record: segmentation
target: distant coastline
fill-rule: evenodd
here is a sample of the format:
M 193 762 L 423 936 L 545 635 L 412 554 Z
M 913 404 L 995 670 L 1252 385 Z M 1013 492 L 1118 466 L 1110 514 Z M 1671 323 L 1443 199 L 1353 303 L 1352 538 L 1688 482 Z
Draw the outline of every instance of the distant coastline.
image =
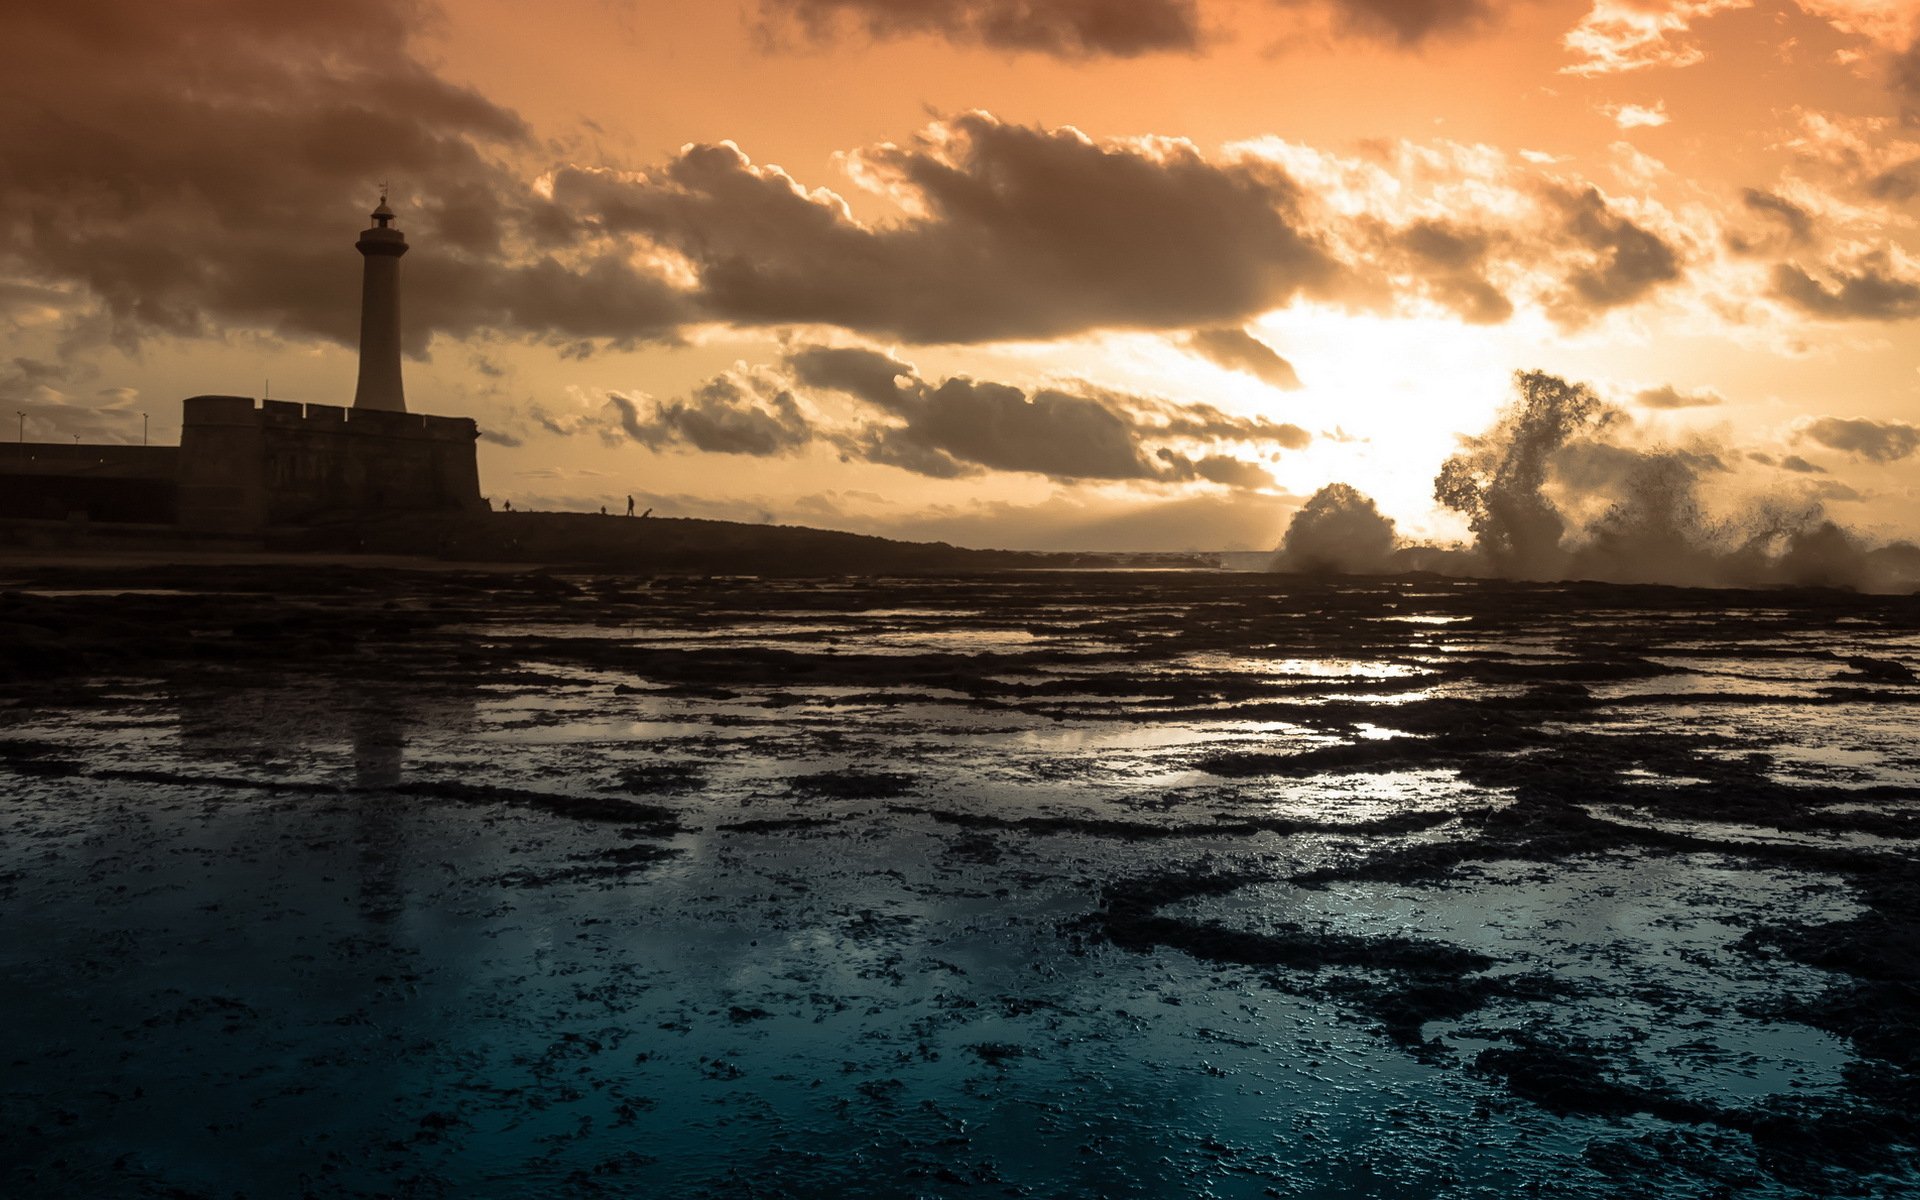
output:
M 187 534 L 172 527 L 75 521 L 0 520 L 0 558 L 112 558 L 391 557 L 471 564 L 487 563 L 674 574 L 748 574 L 793 576 L 832 574 L 918 574 L 1006 570 L 1115 569 L 1221 569 L 1220 555 L 1197 552 L 1057 552 L 972 549 L 939 542 L 915 542 L 793 525 L 755 524 L 694 518 L 609 516 L 558 512 L 494 512 L 357 518 L 268 531 L 255 538 Z

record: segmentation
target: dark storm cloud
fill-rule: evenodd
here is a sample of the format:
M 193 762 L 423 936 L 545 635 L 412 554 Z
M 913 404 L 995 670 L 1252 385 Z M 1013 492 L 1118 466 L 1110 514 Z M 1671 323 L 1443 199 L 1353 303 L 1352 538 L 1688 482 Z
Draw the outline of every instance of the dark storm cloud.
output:
M 1886 464 L 1906 459 L 1920 449 L 1920 427 L 1897 421 L 1880 421 L 1864 418 L 1823 418 L 1807 424 L 1801 431 L 1802 436 L 1830 449 L 1841 451 L 1871 462 Z
M 1836 320 L 1898 321 L 1920 316 L 1920 279 L 1901 275 L 1885 250 L 1861 257 L 1849 268 L 1829 268 L 1830 282 L 1819 281 L 1795 263 L 1778 264 L 1774 272 L 1775 293 L 1809 314 Z
M 1920 195 L 1920 159 L 1910 159 L 1884 170 L 1868 178 L 1863 185 L 1868 195 L 1878 200 L 1897 203 L 1908 201 Z
M 1237 489 L 1250 490 L 1277 486 L 1272 474 L 1257 464 L 1228 456 L 1213 455 L 1204 457 L 1192 463 L 1194 474 L 1203 479 Z
M 1185 142 L 1098 143 L 1073 130 L 1010 125 L 977 111 L 936 125 L 908 146 L 885 145 L 856 156 L 853 167 L 904 196 L 915 216 L 886 226 L 862 226 L 832 194 L 806 191 L 778 169 L 757 166 L 732 144 L 690 146 L 655 176 L 631 176 L 574 168 L 556 173 L 554 195 L 596 230 L 648 237 L 684 257 L 698 278 L 695 297 L 712 316 L 743 325 L 821 323 L 922 342 L 962 342 L 1058 336 L 1103 327 L 1162 328 L 1233 322 L 1282 304 L 1301 290 L 1332 283 L 1339 271 L 1300 217 L 1300 190 L 1277 166 L 1253 161 L 1211 163 Z
M 1742 194 L 1743 204 L 1748 210 L 1767 218 L 1781 229 L 1791 244 L 1804 245 L 1812 241 L 1813 233 L 1813 216 L 1807 210 L 1773 193 L 1747 187 Z M 1735 248 L 1745 251 L 1748 247 L 1736 241 Z
M 1747 460 L 1764 466 L 1775 467 L 1794 473 L 1810 475 L 1828 475 L 1827 469 L 1814 463 L 1799 455 L 1789 455 L 1779 458 L 1762 451 L 1747 451 L 1744 456 Z
M 1102 398 L 1043 388 L 1030 393 L 1008 385 L 955 378 L 921 391 L 918 404 L 896 436 L 961 461 L 997 470 L 1034 473 L 1057 478 L 1143 480 L 1159 478 L 1163 474 L 1142 451 L 1134 424 Z
M 852 33 L 878 39 L 932 34 L 956 43 L 1069 58 L 1134 57 L 1151 53 L 1191 53 L 1202 49 L 1209 39 L 1197 0 L 759 0 L 763 31 L 776 35 L 784 28 L 795 27 L 818 43 Z M 1493 22 L 1502 6 L 1494 0 L 1271 0 L 1275 8 L 1328 17 L 1337 34 L 1411 49 L 1439 37 L 1472 32 Z
M 1509 289 L 1535 297 L 1560 326 L 1580 327 L 1613 309 L 1637 303 L 1684 274 L 1680 253 L 1664 236 L 1631 217 L 1595 187 L 1517 174 L 1486 182 L 1508 191 L 1512 201 L 1531 201 L 1531 211 L 1519 218 L 1465 204 L 1447 216 L 1423 216 L 1400 224 L 1373 213 L 1328 228 L 1351 242 L 1348 298 L 1366 295 L 1370 304 L 1414 294 L 1441 306 L 1470 324 L 1500 324 L 1516 311 Z
M 64 381 L 67 371 L 61 365 L 25 356 L 14 356 L 6 367 L 0 367 L 0 402 L 26 400 L 40 397 L 58 389 L 54 386 Z
M 1040 474 L 1055 478 L 1176 482 L 1197 478 L 1239 487 L 1269 486 L 1271 479 L 1261 468 L 1257 475 L 1231 456 L 1207 453 L 1197 460 L 1154 443 L 1255 442 L 1299 449 L 1312 437 L 1298 426 L 1235 416 L 1206 404 L 1178 405 L 1160 399 L 1123 394 L 1082 383 L 1030 390 L 957 376 L 936 384 L 920 377 L 912 366 L 871 349 L 814 346 L 796 350 L 786 364 L 801 385 L 847 394 L 898 422 L 871 424 L 843 444 L 843 453 L 938 477 L 951 477 L 981 468 Z
M 1072 130 L 1013 125 L 978 112 L 938 122 L 914 139 L 850 154 L 851 172 L 902 202 L 903 216 L 864 223 L 837 197 L 752 161 L 731 143 L 694 145 L 646 175 L 567 165 L 536 189 L 522 169 L 545 153 L 516 114 L 438 75 L 407 48 L 431 9 L 403 0 L 345 0 L 322 11 L 268 0 L 93 0 L 10 15 L 0 46 L 0 223 L 11 235 L 0 279 L 0 312 L 65 311 L 67 328 L 133 345 L 148 335 L 219 336 L 237 328 L 354 344 L 360 267 L 349 247 L 382 179 L 394 181 L 401 225 L 416 247 L 403 266 L 407 350 L 422 354 L 433 337 L 493 332 L 546 339 L 567 355 L 676 337 L 690 324 L 827 325 L 913 343 L 1043 340 L 1104 329 L 1199 330 L 1194 349 L 1281 387 L 1294 386 L 1287 362 L 1235 328 L 1300 296 L 1380 307 L 1396 287 L 1427 295 L 1472 322 L 1504 321 L 1513 305 L 1493 282 L 1547 262 L 1565 285 L 1555 313 L 1569 323 L 1638 298 L 1679 270 L 1673 249 L 1593 193 L 1564 192 L 1549 230 L 1506 231 L 1428 220 L 1367 240 L 1278 165 L 1252 156 L 1209 158 L 1177 139 L 1097 141 Z M 983 31 L 992 13 L 1078 30 L 1109 54 L 1157 11 L 1191 14 L 1191 4 L 1014 1 L 888 4 L 786 4 L 797 19 L 922 21 L 944 11 Z M 1342 7 L 1408 31 L 1452 28 L 1473 5 L 1350 0 Z
M 164 6 L 140 0 L 90 0 L 10 12 L 0 47 L 0 179 L 0 221 L 14 231 L 11 270 L 25 283 L 51 288 L 78 284 L 104 311 L 109 334 L 126 345 L 150 334 L 197 335 L 239 326 L 352 343 L 360 269 L 349 247 L 383 180 L 392 180 L 402 225 L 420 246 L 407 261 L 409 349 L 419 352 L 433 333 L 462 334 L 485 327 L 557 337 L 648 336 L 671 327 L 681 315 L 671 290 L 613 257 L 567 266 L 534 250 L 508 255 L 508 242 L 538 247 L 566 228 L 553 209 L 496 161 L 532 145 L 518 115 L 438 76 L 406 49 L 429 8 L 402 0 L 348 0 L 321 7 L 267 0 L 205 0 Z M 611 304 L 624 314 L 617 324 L 604 314 Z
M 797 451 L 814 439 L 814 430 L 791 391 L 757 379 L 728 374 L 712 378 L 685 399 L 654 403 L 649 410 L 640 401 L 612 392 L 607 399 L 618 420 L 618 431 L 633 441 L 654 449 L 681 443 L 706 452 L 768 457 Z M 603 430 L 609 441 L 618 437 Z
M 1712 391 L 1682 392 L 1670 385 L 1644 390 L 1635 395 L 1635 401 L 1643 407 L 1666 410 L 1716 406 L 1724 402 L 1723 398 Z
M 982 474 L 984 469 L 976 464 L 963 462 L 941 449 L 927 444 L 911 429 L 902 427 L 870 426 L 844 441 L 841 447 L 843 457 L 894 467 L 931 478 L 948 479 Z
M 1391 258 L 1436 300 L 1463 319 L 1476 324 L 1495 324 L 1505 321 L 1513 312 L 1512 302 L 1487 279 L 1485 272 L 1495 244 L 1505 240 L 1493 231 L 1428 218 L 1379 236 Z
M 792 354 L 787 362 L 798 380 L 810 386 L 841 391 L 906 422 L 867 428 L 849 445 L 869 459 L 944 478 L 977 468 L 1036 473 L 1057 478 L 1140 480 L 1160 478 L 1167 473 L 1142 449 L 1139 422 L 1112 394 L 1044 389 L 1029 392 L 1006 384 L 955 377 L 936 384 L 920 379 L 912 368 L 877 352 L 845 348 L 808 347 Z
M 1202 39 L 1196 0 L 760 0 L 760 13 L 773 28 L 790 21 L 816 40 L 826 40 L 851 27 L 875 39 L 928 34 L 1005 50 L 1036 52 L 1071 58 L 1128 57 L 1157 52 L 1197 50 Z
M 1437 37 L 1469 32 L 1490 23 L 1498 13 L 1498 6 L 1488 0 L 1328 0 L 1327 6 L 1334 15 L 1336 27 L 1351 35 L 1412 48 Z M 1321 0 L 1276 0 L 1284 7 L 1299 7 L 1305 4 L 1318 4 Z
M 1275 388 L 1283 390 L 1298 390 L 1302 384 L 1293 366 L 1269 346 L 1240 329 L 1224 327 L 1194 331 L 1187 344 L 1197 353 L 1221 367 L 1250 375 Z
M 1890 82 L 1902 105 L 1901 113 L 1903 121 L 1910 125 L 1920 125 L 1920 39 L 1917 39 L 1893 59 L 1890 70 Z
M 1135 399 L 1133 403 L 1151 406 L 1144 410 L 1152 416 L 1152 422 L 1144 427 L 1160 435 L 1201 440 L 1246 441 L 1271 443 L 1290 449 L 1301 449 L 1311 442 L 1313 436 L 1298 425 L 1234 416 L 1206 403 L 1191 403 L 1177 406 Z
M 1568 290 L 1560 306 L 1576 319 L 1637 301 L 1659 285 L 1679 279 L 1682 269 L 1677 251 L 1661 237 L 1616 211 L 1597 189 L 1590 186 L 1582 190 L 1556 188 L 1549 192 L 1549 199 L 1563 217 L 1562 236 L 1587 253 L 1587 263 L 1570 271 L 1565 280 Z
M 854 347 L 808 346 L 790 354 L 786 362 L 801 383 L 811 387 L 841 391 L 882 409 L 897 413 L 905 411 L 923 386 L 913 367 L 876 351 Z

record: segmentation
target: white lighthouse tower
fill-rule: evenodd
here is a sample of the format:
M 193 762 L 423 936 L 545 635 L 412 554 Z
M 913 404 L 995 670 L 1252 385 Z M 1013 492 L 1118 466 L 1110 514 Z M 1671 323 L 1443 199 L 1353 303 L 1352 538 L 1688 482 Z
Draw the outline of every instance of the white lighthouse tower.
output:
M 361 409 L 406 412 L 402 380 L 398 263 L 408 248 L 402 232 L 390 226 L 394 216 L 383 190 L 379 204 L 371 215 L 376 225 L 363 231 L 355 245 L 364 258 L 364 268 L 358 377 L 353 407 Z

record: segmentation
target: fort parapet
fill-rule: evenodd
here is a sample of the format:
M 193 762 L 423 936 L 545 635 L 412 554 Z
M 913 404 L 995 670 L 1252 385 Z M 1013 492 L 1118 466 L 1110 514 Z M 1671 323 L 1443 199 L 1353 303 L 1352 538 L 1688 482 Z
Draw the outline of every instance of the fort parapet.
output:
M 479 430 L 472 419 L 209 394 L 184 400 L 178 478 L 180 524 L 207 532 L 250 533 L 271 527 L 353 519 L 387 513 L 482 511 L 475 448 Z

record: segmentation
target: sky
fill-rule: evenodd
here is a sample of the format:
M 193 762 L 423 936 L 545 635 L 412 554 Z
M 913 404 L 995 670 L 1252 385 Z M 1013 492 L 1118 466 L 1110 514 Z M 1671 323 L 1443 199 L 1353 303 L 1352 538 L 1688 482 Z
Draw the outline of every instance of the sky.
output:
M 801 524 L 980 546 L 1100 550 L 1270 549 L 1309 495 L 1337 481 L 1371 496 L 1407 537 L 1456 540 L 1465 526 L 1434 500 L 1435 471 L 1509 404 L 1521 370 L 1586 384 L 1618 411 L 1610 438 L 1705 465 L 1703 499 L 1718 511 L 1813 505 L 1871 538 L 1920 536 L 1920 0 L 546 0 L 345 0 L 320 7 L 269 0 L 62 0 L 0 12 L 0 399 L 27 440 L 140 441 L 177 441 L 181 397 L 212 392 L 347 405 L 354 387 L 361 262 L 352 245 L 385 184 L 411 248 L 401 266 L 408 407 L 478 420 L 483 491 L 516 507 L 622 511 L 628 494 L 659 514 Z

